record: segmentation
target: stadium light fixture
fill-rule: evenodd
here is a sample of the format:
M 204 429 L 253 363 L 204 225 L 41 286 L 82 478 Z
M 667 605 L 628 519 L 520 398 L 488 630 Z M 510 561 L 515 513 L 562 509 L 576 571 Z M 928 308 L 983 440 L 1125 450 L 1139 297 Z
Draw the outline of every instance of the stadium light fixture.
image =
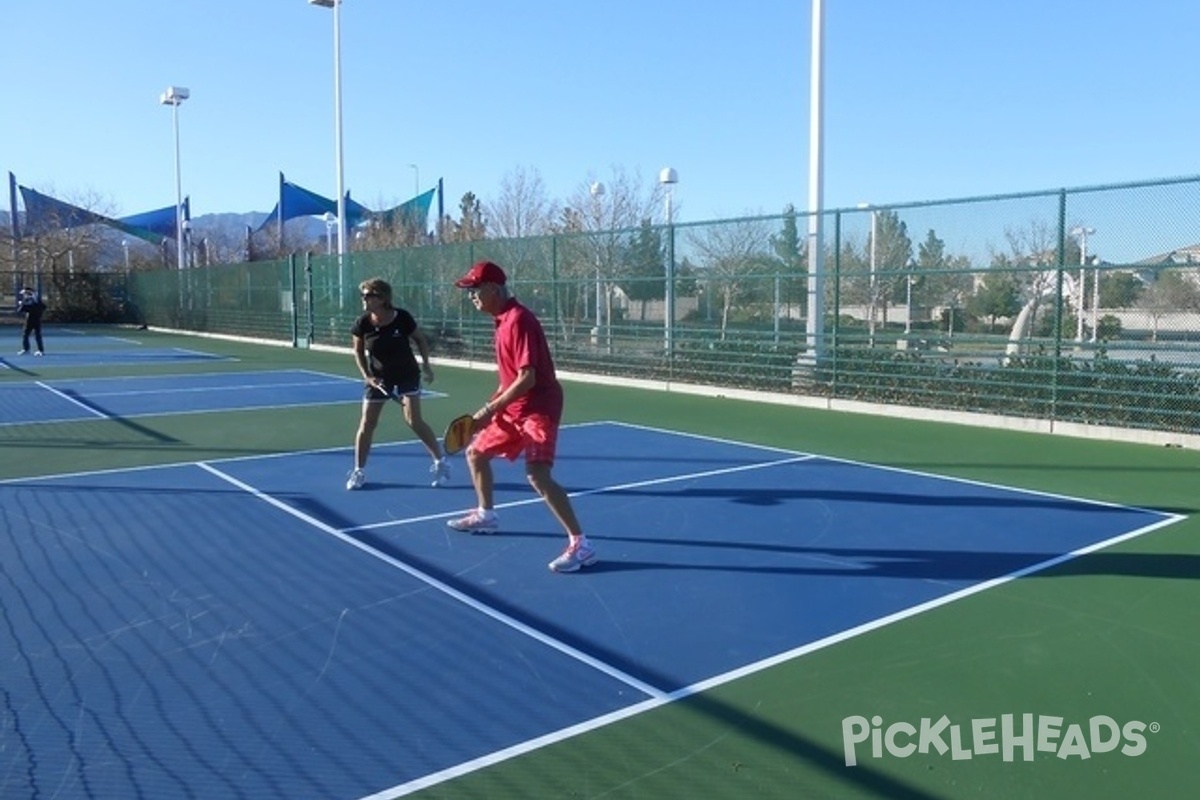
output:
M 342 0 L 308 0 L 308 4 L 333 9 L 334 63 L 334 109 L 335 131 L 335 164 L 337 199 L 337 243 L 339 286 L 339 306 L 343 305 L 345 292 L 345 258 L 347 243 L 347 230 L 344 181 L 344 166 L 341 61 L 341 33 L 340 10 Z
M 190 92 L 186 87 L 168 86 L 160 97 L 160 104 L 172 106 L 175 150 L 175 174 L 177 195 L 176 216 L 177 269 L 183 269 L 186 261 L 185 253 L 183 207 L 180 154 L 180 139 L 178 110 L 182 102 L 190 97 Z

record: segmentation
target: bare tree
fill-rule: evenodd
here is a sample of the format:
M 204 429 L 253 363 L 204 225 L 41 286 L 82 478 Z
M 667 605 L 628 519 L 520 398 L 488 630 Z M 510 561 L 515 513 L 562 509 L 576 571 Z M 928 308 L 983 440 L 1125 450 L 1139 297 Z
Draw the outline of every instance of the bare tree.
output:
M 1146 287 L 1138 301 L 1137 308 L 1146 312 L 1152 319 L 1151 341 L 1158 342 L 1160 320 L 1168 314 L 1200 311 L 1200 289 L 1194 281 L 1190 281 L 1183 270 L 1162 271 L 1154 281 Z
M 205 265 L 242 263 L 246 256 L 247 235 L 245 229 L 230 225 L 216 225 L 196 232 L 202 234 L 205 251 Z M 152 261 L 144 257 L 146 245 L 137 247 L 138 254 L 144 256 L 140 259 L 134 259 L 131 255 L 131 266 L 138 264 L 151 264 L 161 267 L 161 260 L 156 258 Z
M 500 238 L 518 238 L 541 235 L 550 231 L 557 212 L 555 204 L 547 198 L 544 183 L 537 169 L 518 166 L 502 178 L 498 197 L 493 201 L 484 203 L 492 234 Z
M 15 249 L 17 261 L 13 266 L 31 273 L 46 274 L 52 277 L 62 274 L 68 276 L 76 272 L 88 272 L 101 268 L 104 254 L 114 246 L 115 236 L 104 224 L 91 223 L 72 227 L 54 227 L 52 223 L 32 233 L 27 226 Z M 113 205 L 92 192 L 62 201 L 86 212 L 100 217 L 113 218 Z M 10 259 L 14 249 L 9 241 L 2 258 Z
M 601 232 L 628 231 L 637 228 L 645 219 L 653 220 L 663 203 L 664 196 L 661 184 L 654 182 L 647 184 L 639 173 L 630 173 L 622 167 L 613 166 L 608 177 L 601 178 L 590 173 L 585 181 L 578 185 L 565 203 L 569 207 L 578 210 L 582 219 L 583 229 L 594 233 Z M 604 188 L 601 194 L 594 193 L 593 188 L 598 184 Z
M 646 183 L 639 174 L 614 165 L 607 177 L 599 178 L 592 172 L 577 186 L 562 207 L 552 232 L 559 234 L 573 234 L 565 238 L 560 255 L 560 275 L 576 279 L 581 290 L 572 299 L 579 318 L 591 318 L 599 327 L 603 321 L 611 322 L 614 289 L 619 279 L 627 275 L 630 234 L 653 217 L 663 198 L 663 190 L 657 182 Z
M 1056 283 L 1056 268 L 1059 262 L 1057 228 L 1046 221 L 1034 218 L 1025 228 L 1005 227 L 1005 237 L 1009 250 L 1009 256 L 1004 261 L 1017 266 L 1016 276 L 1021 289 L 1021 303 L 1030 307 L 1028 330 L 1035 330 L 1038 308 L 1043 298 L 1052 292 Z M 997 260 L 994 255 L 993 264 Z
M 700 273 L 697 277 L 698 281 L 707 285 L 707 291 L 719 293 L 721 300 L 721 340 L 725 339 L 730 313 L 739 298 L 768 274 L 779 269 L 779 261 L 771 252 L 771 224 L 765 219 L 745 218 L 726 222 L 706 225 L 688 235 L 689 243 L 694 247 L 699 260 Z

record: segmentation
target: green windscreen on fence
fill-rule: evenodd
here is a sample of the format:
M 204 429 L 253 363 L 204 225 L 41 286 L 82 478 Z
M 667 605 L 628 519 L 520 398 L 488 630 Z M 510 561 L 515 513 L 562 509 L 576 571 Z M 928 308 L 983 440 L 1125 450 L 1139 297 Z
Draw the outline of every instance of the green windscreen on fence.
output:
M 492 326 L 452 284 L 476 260 L 491 259 L 506 268 L 513 292 L 541 317 L 562 370 L 774 392 L 1167 431 L 1200 431 L 1200 177 L 1126 185 L 827 211 L 820 216 L 823 291 L 816 297 L 810 214 L 799 213 L 671 225 L 645 223 L 634 229 L 569 232 L 547 236 L 320 255 L 300 253 L 284 260 L 131 272 L 122 291 L 123 314 L 157 327 L 284 341 L 299 346 L 349 344 L 349 328 L 361 310 L 358 282 L 379 275 L 393 284 L 395 303 L 412 311 L 442 357 L 490 359 Z M 50 282 L 65 300 L 73 283 L 56 274 Z

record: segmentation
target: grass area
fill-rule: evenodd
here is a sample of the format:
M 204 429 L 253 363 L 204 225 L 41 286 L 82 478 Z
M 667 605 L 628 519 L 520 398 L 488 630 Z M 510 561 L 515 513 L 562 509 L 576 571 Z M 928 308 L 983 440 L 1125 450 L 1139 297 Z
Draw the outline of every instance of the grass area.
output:
M 1040 491 L 1174 512 L 1188 517 L 1181 522 L 1027 578 L 1007 583 L 699 694 L 418 792 L 419 798 L 605 798 L 611 800 L 678 798 L 1065 798 L 1174 798 L 1196 782 L 1200 749 L 1200 552 L 1200 452 L 1057 437 L 695 397 L 567 382 L 567 422 L 612 419 Z M 350 445 L 358 408 L 348 405 L 0 428 L 0 478 Z M 1055 745 L 1066 743 L 1070 726 L 1078 725 L 1088 746 L 1092 718 L 1146 723 L 1144 752 L 1033 752 L 1031 761 L 988 753 L 960 759 L 934 752 L 872 757 L 870 741 L 857 746 L 858 765 L 846 767 L 842 721 L 854 715 L 914 725 L 947 717 L 970 747 L 972 720 L 992 720 L 998 743 L 1001 715 L 1015 715 L 1019 734 L 1024 713 L 1040 724 L 1062 717 Z M 125 334 L 158 347 L 179 346 L 236 356 L 239 362 L 138 367 L 138 374 L 300 368 L 355 375 L 350 356 L 138 332 Z M 493 373 L 439 366 L 434 387 L 451 397 L 426 404 L 426 416 L 437 429 L 461 410 L 477 407 L 495 386 Z M 105 371 L 45 369 L 27 374 L 0 370 L 0 382 L 91 376 Z M 409 436 L 397 414 L 380 438 Z M 822 608 L 796 607 L 795 616 L 822 614 Z

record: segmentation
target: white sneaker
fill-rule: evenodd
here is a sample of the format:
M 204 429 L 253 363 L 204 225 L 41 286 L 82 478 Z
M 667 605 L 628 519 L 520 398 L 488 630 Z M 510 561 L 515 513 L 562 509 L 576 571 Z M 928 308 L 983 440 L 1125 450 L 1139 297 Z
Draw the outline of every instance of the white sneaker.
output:
M 361 488 L 365 483 L 365 472 L 363 469 L 355 468 L 349 474 L 347 478 L 346 485 L 346 490 L 356 490 Z
M 44 353 L 40 350 L 37 350 L 34 355 L 37 356 L 42 356 L 43 354 Z
M 430 473 L 434 476 L 431 485 L 434 487 L 442 487 L 448 484 L 450 477 L 450 465 L 446 457 L 435 461 L 430 468 Z
M 581 567 L 590 566 L 598 562 L 598 557 L 594 549 L 585 539 L 579 539 L 570 544 L 560 555 L 548 564 L 549 569 L 556 572 L 565 573 L 578 571 Z
M 447 521 L 448 527 L 461 532 L 492 534 L 499 530 L 498 518 L 495 512 L 481 513 L 477 508 L 461 518 Z

